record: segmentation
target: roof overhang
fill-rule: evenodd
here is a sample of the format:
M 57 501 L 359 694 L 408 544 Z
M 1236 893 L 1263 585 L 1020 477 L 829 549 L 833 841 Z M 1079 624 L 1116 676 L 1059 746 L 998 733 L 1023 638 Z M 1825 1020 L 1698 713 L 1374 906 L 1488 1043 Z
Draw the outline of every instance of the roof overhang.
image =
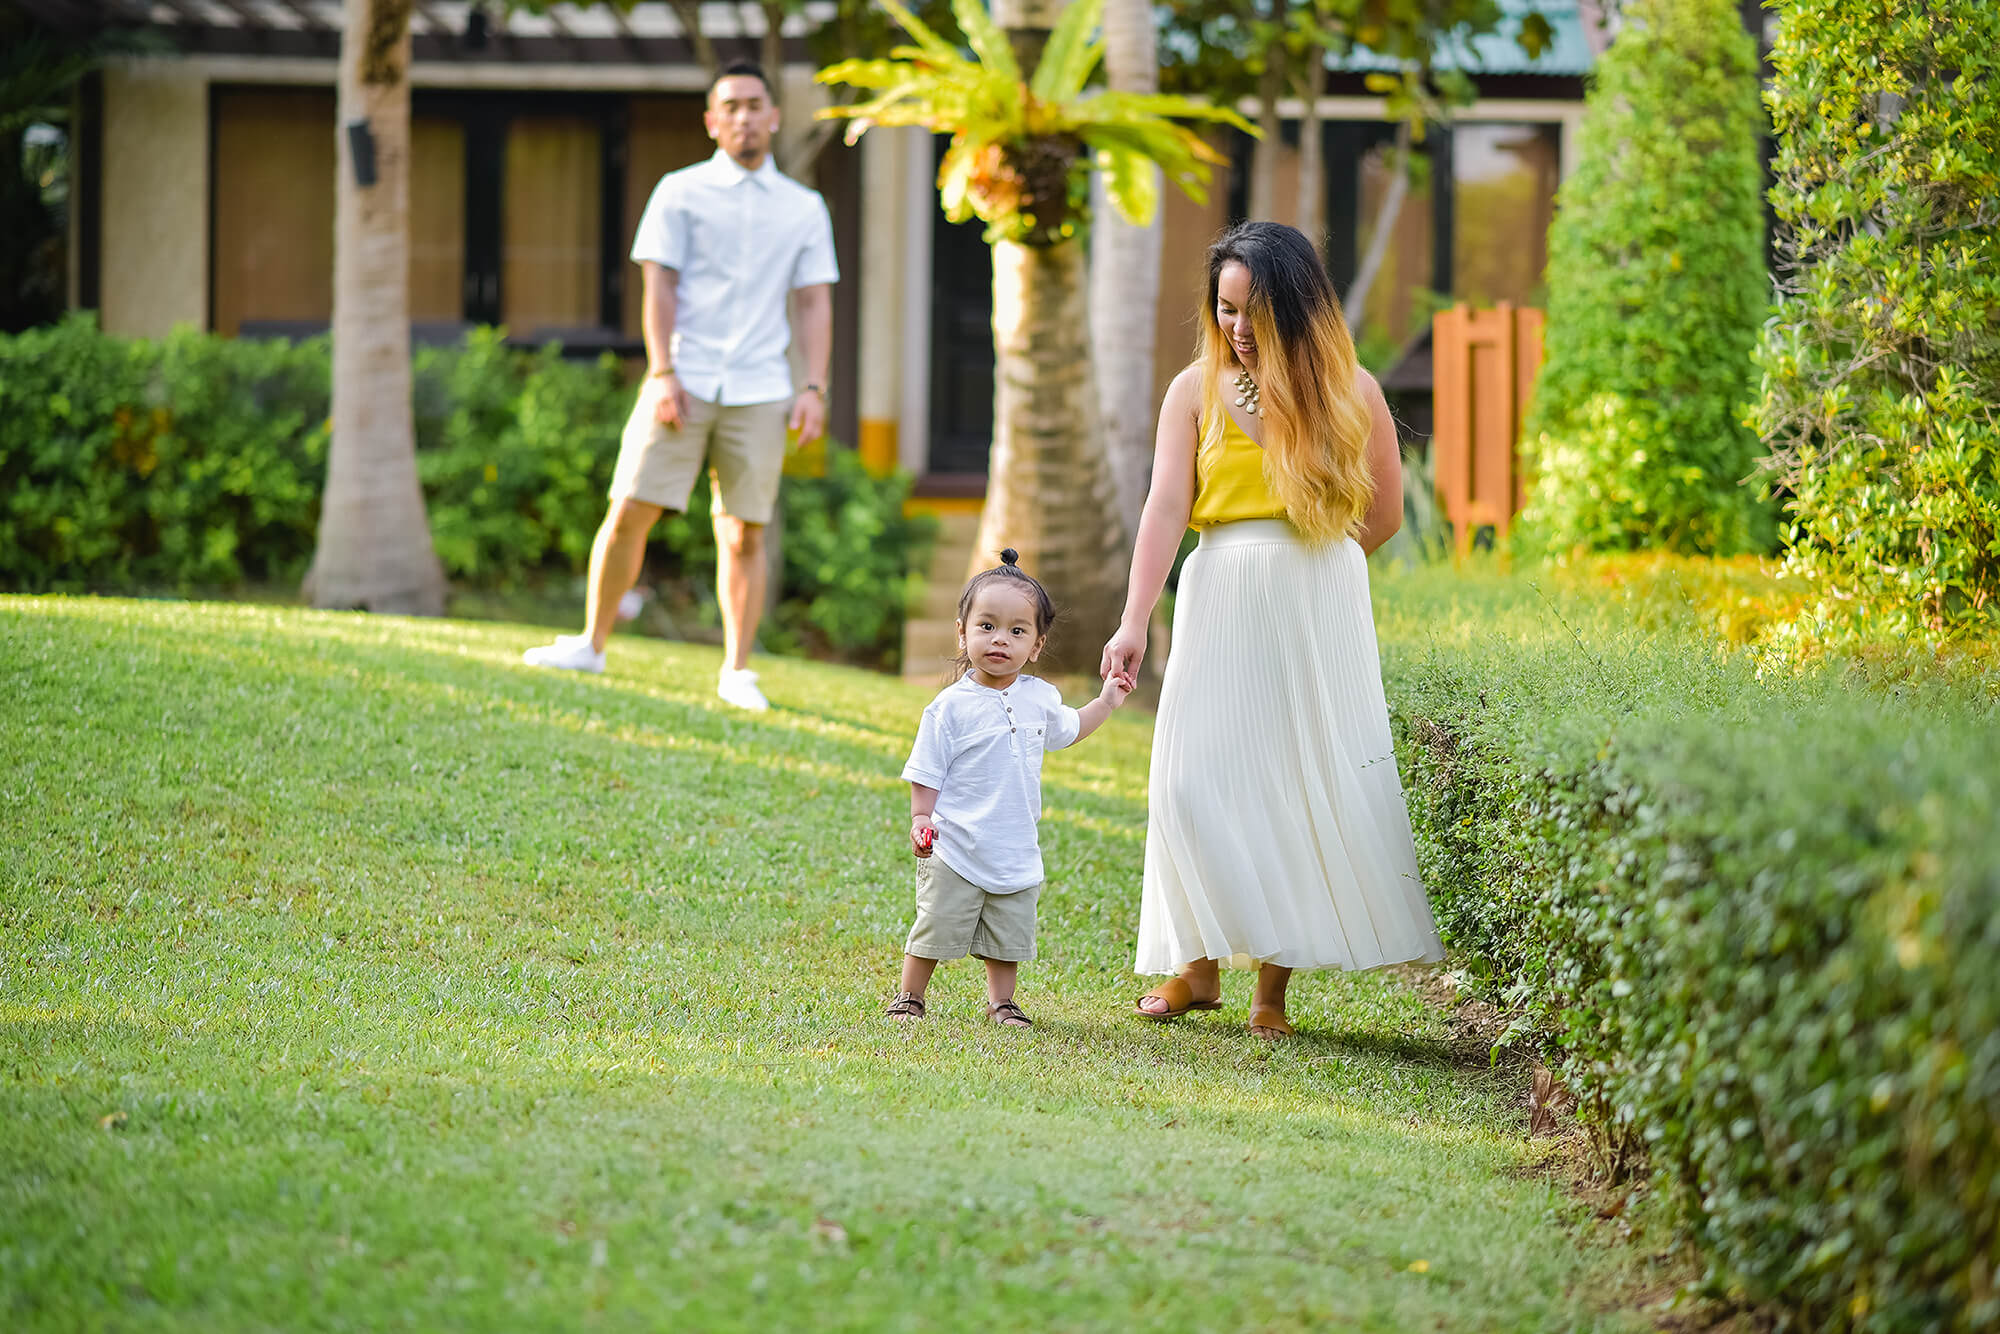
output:
M 644 0 L 624 12 L 612 5 L 557 5 L 539 14 L 497 3 L 481 5 L 461 0 L 416 0 L 412 16 L 413 59 L 422 62 L 509 65 L 531 64 L 656 66 L 696 64 L 694 49 L 672 8 L 659 0 Z M 48 26 L 62 31 L 143 30 L 164 39 L 171 50 L 187 55 L 324 59 L 338 58 L 343 8 L 341 0 L 15 0 L 21 9 Z M 698 22 L 722 61 L 760 58 L 764 33 L 761 6 L 704 2 Z M 786 63 L 809 61 L 804 38 L 834 7 L 823 1 L 788 19 L 782 30 Z

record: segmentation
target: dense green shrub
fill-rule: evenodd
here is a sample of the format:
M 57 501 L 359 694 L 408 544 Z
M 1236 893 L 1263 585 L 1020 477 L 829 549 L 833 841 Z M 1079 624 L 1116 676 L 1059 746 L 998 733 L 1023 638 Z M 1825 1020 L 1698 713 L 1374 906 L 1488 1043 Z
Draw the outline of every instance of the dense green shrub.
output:
M 1759 680 L 1752 662 L 1692 639 L 1630 632 L 1623 611 L 1496 581 L 1482 592 L 1460 575 L 1421 572 L 1398 579 L 1384 596 L 1383 659 L 1425 878 L 1450 945 L 1558 1044 L 1565 1079 L 1586 1101 L 1613 1152 L 1642 1147 L 1712 1258 L 1718 1287 L 1791 1307 L 1812 1330 L 1971 1331 L 2000 1323 L 2000 967 L 2000 842 L 2000 760 L 1990 746 L 2000 702 L 1980 692 L 1932 685 L 1873 691 L 1833 672 Z
M 230 343 L 185 330 L 158 341 L 105 339 L 85 316 L 0 339 L 0 582 L 25 589 L 183 587 L 298 578 L 310 558 L 327 447 L 328 359 L 325 344 Z
M 1770 452 L 1768 467 L 1787 491 L 1793 559 L 1827 590 L 1823 616 L 1873 615 L 1880 630 L 1957 634 L 2000 622 L 2000 173 L 2000 2 L 1963 0 L 1904 7 L 1874 0 L 1802 0 L 1782 7 L 1768 100 L 1779 139 L 1771 197 L 1780 222 L 1781 301 L 1758 352 L 1764 387 L 1755 416 Z
M 1689 552 L 1731 553 L 1769 540 L 1769 521 L 1745 481 L 1755 469 L 1756 441 L 1740 419 L 1754 388 L 1749 354 L 1766 311 L 1756 55 L 1733 0 L 1629 0 L 1622 30 L 1593 74 L 1576 169 L 1561 187 L 1549 241 L 1546 357 L 1522 435 L 1532 483 L 1520 540 L 1550 550 L 1619 550 L 1658 546 Z
M 535 582 L 552 569 L 580 571 L 586 566 L 592 541 L 605 512 L 606 495 L 631 394 L 617 360 L 607 355 L 595 363 L 567 362 L 553 344 L 533 354 L 506 347 L 498 330 L 482 328 L 460 345 L 418 350 L 413 377 L 419 469 L 436 549 L 450 577 L 479 587 L 509 589 Z
M 828 450 L 825 476 L 786 478 L 782 577 L 787 599 L 776 608 L 776 624 L 766 637 L 773 647 L 793 646 L 820 655 L 832 653 L 888 668 L 900 665 L 903 618 L 919 571 L 926 568 L 938 524 L 928 515 L 906 516 L 902 508 L 909 488 L 907 477 L 871 477 L 854 450 Z
M 300 578 L 311 557 L 326 466 L 329 358 L 323 338 L 297 344 L 222 339 L 183 329 L 158 342 L 107 337 L 82 317 L 0 341 L 0 587 L 33 591 L 225 591 L 249 582 L 286 584 Z M 495 330 L 479 330 L 459 345 L 417 351 L 413 387 L 419 470 L 438 554 L 460 588 L 506 591 L 582 574 L 600 521 L 631 392 L 616 361 L 571 362 L 552 347 L 530 353 L 507 347 Z M 923 566 L 929 521 L 903 516 L 908 478 L 870 478 L 850 451 L 834 449 L 826 478 L 786 477 L 782 502 L 788 529 L 778 603 L 765 637 L 768 646 L 891 665 L 897 653 L 910 572 Z M 714 562 L 704 486 L 687 513 L 662 523 L 653 542 L 653 573 L 664 580 L 713 582 Z

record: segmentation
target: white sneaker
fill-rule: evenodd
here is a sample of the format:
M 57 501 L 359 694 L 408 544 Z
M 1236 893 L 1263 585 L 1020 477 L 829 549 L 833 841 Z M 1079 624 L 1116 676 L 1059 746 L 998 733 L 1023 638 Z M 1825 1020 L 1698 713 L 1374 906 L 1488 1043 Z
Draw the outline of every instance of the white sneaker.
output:
M 770 707 L 769 702 L 758 687 L 758 673 L 748 669 L 724 669 L 720 674 L 718 682 L 718 696 L 734 707 L 750 711 L 767 711 Z
M 593 650 L 588 637 L 580 635 L 558 636 L 552 644 L 529 649 L 523 655 L 523 661 L 530 665 L 565 670 L 600 673 L 605 670 L 606 654 Z

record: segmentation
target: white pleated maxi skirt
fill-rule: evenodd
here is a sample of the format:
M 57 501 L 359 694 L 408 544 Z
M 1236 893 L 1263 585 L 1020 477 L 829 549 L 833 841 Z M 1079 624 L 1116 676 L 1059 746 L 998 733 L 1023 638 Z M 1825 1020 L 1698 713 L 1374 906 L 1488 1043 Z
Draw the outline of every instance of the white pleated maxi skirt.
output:
M 1236 969 L 1267 963 L 1295 969 L 1361 969 L 1444 956 L 1418 870 L 1406 803 L 1397 770 L 1381 677 L 1365 556 L 1355 541 L 1309 545 L 1285 520 L 1247 520 L 1209 528 L 1182 568 L 1151 760 L 1149 821 L 1136 966 L 1140 974 L 1172 973 L 1204 957 Z

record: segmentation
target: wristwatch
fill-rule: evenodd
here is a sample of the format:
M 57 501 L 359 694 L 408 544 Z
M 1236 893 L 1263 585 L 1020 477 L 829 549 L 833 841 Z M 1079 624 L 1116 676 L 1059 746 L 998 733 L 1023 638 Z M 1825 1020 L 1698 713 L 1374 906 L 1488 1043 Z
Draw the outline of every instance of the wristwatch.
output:
M 808 391 L 817 395 L 824 404 L 827 396 L 825 389 L 817 383 L 808 383 L 803 387 L 803 391 Z
M 647 378 L 660 378 L 675 374 L 675 368 L 671 365 L 656 369 L 649 370 L 647 373 Z

